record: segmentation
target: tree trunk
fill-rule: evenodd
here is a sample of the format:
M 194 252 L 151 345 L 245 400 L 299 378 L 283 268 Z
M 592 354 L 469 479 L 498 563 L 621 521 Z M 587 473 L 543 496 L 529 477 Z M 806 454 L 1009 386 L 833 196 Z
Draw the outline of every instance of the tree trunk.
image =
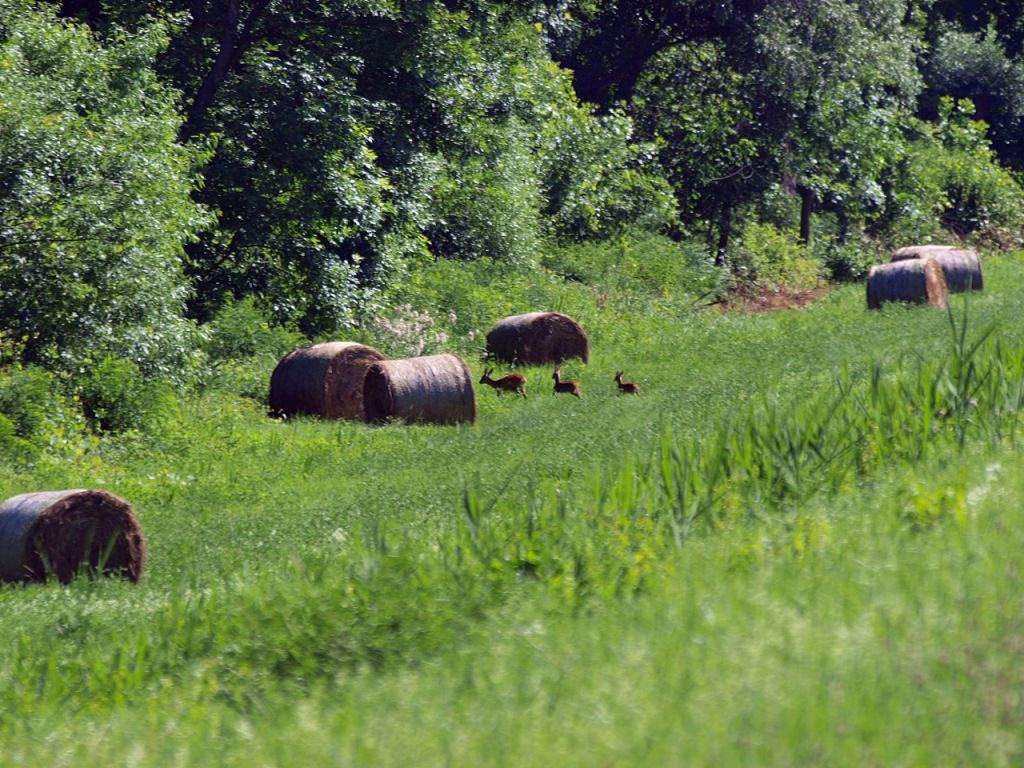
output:
M 838 228 L 838 239 L 840 244 L 844 244 L 849 241 L 850 233 L 850 223 L 844 206 L 840 205 L 835 209 L 836 213 Z
M 806 247 L 810 244 L 812 216 L 815 200 L 815 195 L 813 190 L 805 186 L 798 186 L 797 190 L 801 198 L 800 228 L 799 239 L 800 243 Z
M 254 28 L 270 4 L 272 0 L 258 0 L 242 22 L 240 19 L 240 0 L 229 0 L 217 55 L 210 69 L 204 77 L 196 94 L 189 108 L 187 118 L 182 130 L 183 136 L 187 139 L 199 133 L 202 121 L 213 101 L 214 96 L 226 79 L 231 69 L 237 65 L 252 43 Z
M 718 240 L 715 258 L 715 266 L 724 266 L 731 235 L 731 223 L 732 205 L 729 203 L 723 203 L 720 211 L 718 227 Z

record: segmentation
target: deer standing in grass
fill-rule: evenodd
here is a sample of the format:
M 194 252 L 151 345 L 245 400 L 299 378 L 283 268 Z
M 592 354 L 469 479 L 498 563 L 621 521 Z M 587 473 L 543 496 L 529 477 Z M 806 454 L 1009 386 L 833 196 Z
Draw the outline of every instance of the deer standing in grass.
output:
M 486 368 L 479 383 L 489 385 L 495 389 L 500 396 L 502 391 L 513 391 L 518 394 L 522 394 L 524 399 L 528 399 L 525 387 L 526 385 L 526 377 L 518 373 L 513 373 L 496 380 L 491 378 L 490 374 L 493 372 L 493 368 Z
M 558 393 L 569 393 L 581 399 L 581 396 L 578 382 L 574 381 L 562 381 L 560 377 L 560 366 L 555 368 L 552 377 L 554 380 L 554 385 L 553 394 Z
M 618 386 L 619 393 L 622 394 L 627 393 L 637 395 L 640 393 L 638 384 L 634 382 L 622 382 L 623 371 L 618 371 L 614 378 Z

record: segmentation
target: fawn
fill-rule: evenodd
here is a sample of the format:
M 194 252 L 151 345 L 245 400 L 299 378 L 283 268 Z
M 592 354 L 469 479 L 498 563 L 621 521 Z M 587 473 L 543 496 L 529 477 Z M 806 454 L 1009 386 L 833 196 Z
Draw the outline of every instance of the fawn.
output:
M 623 382 L 622 379 L 623 371 L 618 371 L 614 378 L 618 386 L 619 392 L 621 394 L 626 393 L 630 393 L 635 395 L 639 395 L 639 387 L 637 383 L 633 382 Z
M 578 382 L 574 381 L 561 381 L 560 376 L 560 366 L 555 368 L 552 377 L 554 380 L 554 385 L 553 394 L 558 393 L 569 393 L 578 398 L 581 398 L 579 386 Z
M 523 395 L 524 399 L 528 399 L 525 387 L 526 385 L 526 377 L 518 373 L 513 373 L 496 380 L 491 378 L 490 374 L 493 372 L 493 368 L 486 368 L 479 383 L 489 385 L 498 391 L 499 396 L 502 391 L 512 391 Z

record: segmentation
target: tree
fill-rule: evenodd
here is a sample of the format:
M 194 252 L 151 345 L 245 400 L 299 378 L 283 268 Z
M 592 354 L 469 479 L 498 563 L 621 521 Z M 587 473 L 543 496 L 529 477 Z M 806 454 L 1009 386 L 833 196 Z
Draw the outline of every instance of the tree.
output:
M 131 37 L 120 37 L 101 47 L 83 26 L 58 22 L 53 15 L 21 0 L 0 0 L 0 233 L 0 335 L 16 342 L 24 359 L 76 370 L 102 355 L 111 354 L 132 360 L 147 373 L 176 377 L 186 372 L 196 339 L 196 328 L 182 316 L 188 286 L 182 274 L 183 243 L 194 239 L 208 219 L 190 197 L 198 154 L 177 142 L 180 120 L 175 112 L 173 94 L 156 80 L 151 64 L 168 39 L 160 25 L 149 25 Z
M 926 31 L 929 42 L 934 42 L 947 30 L 946 23 L 952 23 L 962 30 L 978 36 L 993 31 L 1009 58 L 1018 58 L 1024 51 L 1024 16 L 1021 12 L 1020 3 L 1015 0 L 973 0 L 967 3 L 960 0 L 934 0 L 925 4 L 927 13 L 925 21 Z
M 1021 136 L 1024 125 L 1024 63 L 1010 57 L 993 29 L 973 33 L 953 28 L 943 31 L 933 43 L 922 69 L 926 84 L 919 106 L 919 115 L 933 121 L 939 118 L 940 99 L 947 96 L 957 100 L 968 98 L 974 103 L 977 118 L 989 124 L 991 143 L 1002 161 L 1017 169 L 1024 169 L 1024 141 Z
M 770 142 L 785 186 L 801 196 L 800 240 L 809 241 L 811 214 L 816 201 L 823 201 L 844 217 L 880 210 L 884 201 L 878 179 L 887 163 L 904 151 L 903 125 L 920 87 L 915 61 L 915 38 L 900 24 L 908 7 L 905 0 L 824 0 L 814 3 L 793 0 L 772 4 L 758 24 L 756 75 L 749 80 L 757 87 L 757 115 L 766 132 L 761 140 Z
M 682 219 L 705 230 L 708 247 L 714 250 L 719 264 L 723 263 L 730 243 L 734 213 L 737 208 L 758 198 L 776 178 L 773 159 L 759 139 L 761 129 L 755 115 L 748 76 L 735 69 L 723 43 L 708 42 L 673 47 L 655 56 L 638 84 L 632 108 L 645 135 L 659 141 L 661 161 L 674 190 Z
M 196 287 L 189 314 L 206 321 L 228 297 L 256 296 L 281 319 L 297 320 L 307 334 L 326 333 L 353 322 L 355 314 L 400 270 L 403 258 L 424 251 L 417 223 L 389 177 L 387 165 L 374 141 L 376 128 L 394 118 L 394 109 L 374 97 L 390 90 L 405 46 L 387 46 L 421 21 L 418 10 L 407 19 L 395 2 L 371 0 L 278 0 L 146 0 L 131 4 L 111 4 L 90 0 L 66 0 L 61 12 L 85 19 L 100 35 L 135 28 L 151 16 L 175 18 L 171 43 L 157 65 L 163 80 L 182 94 L 181 140 L 213 138 L 213 152 L 203 170 L 205 181 L 194 197 L 216 215 L 216 226 L 187 248 L 186 272 Z M 367 50 L 388 58 L 367 63 Z
M 565 72 L 553 64 L 534 22 L 531 2 L 391 2 L 387 0 L 276 0 L 149 0 L 124 6 L 88 0 L 65 0 L 61 11 L 87 19 L 98 31 L 136 25 L 148 14 L 189 15 L 173 29 L 173 40 L 159 67 L 166 80 L 183 94 L 183 140 L 212 135 L 217 141 L 196 198 L 218 215 L 217 226 L 188 248 L 188 273 L 197 286 L 192 315 L 206 320 L 227 297 L 257 296 L 283 319 L 297 319 L 306 334 L 324 334 L 358 321 L 411 264 L 430 256 L 471 260 L 485 255 L 510 265 L 531 265 L 545 234 L 605 236 L 626 221 L 643 221 L 655 227 L 672 217 L 650 148 L 631 147 L 630 121 L 623 116 L 598 119 L 578 104 Z M 581 174 L 568 167 L 578 161 L 588 170 Z
M 756 200 L 773 185 L 780 184 L 801 199 L 800 236 L 805 243 L 810 239 L 811 216 L 816 204 L 823 203 L 845 218 L 880 209 L 884 200 L 878 178 L 889 161 L 902 152 L 904 118 L 918 90 L 914 38 L 901 24 L 906 6 L 903 0 L 825 0 L 815 3 L 786 0 L 769 5 L 744 28 L 746 37 L 677 45 L 654 56 L 639 83 L 634 105 L 648 134 L 663 141 L 661 155 L 684 211 L 697 218 L 715 240 L 720 259 L 728 246 L 735 208 Z
M 749 32 L 758 15 L 771 4 L 768 0 L 655 0 L 651 3 L 632 0 L 612 0 L 608 2 L 578 0 L 563 7 L 556 5 L 549 25 L 554 31 L 553 49 L 559 52 L 558 60 L 575 73 L 574 84 L 580 98 L 609 111 L 616 103 L 632 101 L 636 85 L 654 57 L 675 47 L 715 41 L 741 46 L 750 36 Z M 560 18 L 576 16 L 572 24 L 559 24 Z

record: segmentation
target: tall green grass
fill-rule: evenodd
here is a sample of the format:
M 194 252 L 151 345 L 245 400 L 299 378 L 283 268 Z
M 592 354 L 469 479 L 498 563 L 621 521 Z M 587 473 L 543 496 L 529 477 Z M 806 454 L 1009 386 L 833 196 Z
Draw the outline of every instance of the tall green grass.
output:
M 159 439 L 111 438 L 83 446 L 73 462 L 46 461 L 0 478 L 0 492 L 91 485 L 107 487 L 134 501 L 150 543 L 151 569 L 139 587 L 105 581 L 0 590 L 0 746 L 9 764 L 77 765 L 88 757 L 119 764 L 521 764 L 528 761 L 577 765 L 867 763 L 1013 763 L 1020 755 L 1019 591 L 1021 480 L 1013 461 L 1024 382 L 1017 259 L 988 266 L 990 292 L 951 313 L 896 308 L 866 314 L 859 290 L 843 289 L 810 310 L 760 317 L 706 313 L 643 317 L 623 327 L 620 315 L 591 308 L 592 365 L 565 368 L 585 389 L 582 401 L 550 395 L 550 370 L 528 369 L 529 401 L 481 392 L 478 425 L 446 428 L 270 421 L 253 401 L 213 392 L 189 404 Z M 644 388 L 640 398 L 618 397 L 611 374 L 622 368 Z

